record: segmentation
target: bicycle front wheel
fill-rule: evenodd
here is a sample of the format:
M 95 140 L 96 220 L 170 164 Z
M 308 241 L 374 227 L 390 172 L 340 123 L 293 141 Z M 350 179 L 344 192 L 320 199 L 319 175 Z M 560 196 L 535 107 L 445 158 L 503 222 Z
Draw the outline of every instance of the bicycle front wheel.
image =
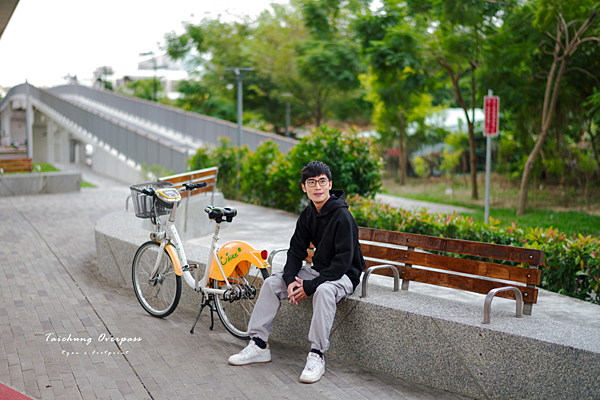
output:
M 245 340 L 249 340 L 248 329 L 248 325 L 264 280 L 269 276 L 268 269 L 261 269 L 251 265 L 246 275 L 241 278 L 234 278 L 230 277 L 228 281 L 235 288 L 222 295 L 215 295 L 215 306 L 218 315 L 227 331 L 237 338 Z M 224 282 L 213 280 L 213 288 L 223 288 Z
M 176 308 L 179 302 L 182 288 L 181 277 L 174 274 L 173 262 L 169 254 L 164 249 L 161 253 L 160 243 L 153 241 L 148 241 L 140 246 L 135 255 L 132 266 L 132 277 L 135 294 L 143 308 L 152 316 L 161 318 L 170 315 Z M 154 277 L 151 276 L 157 261 L 159 255 L 163 256 Z

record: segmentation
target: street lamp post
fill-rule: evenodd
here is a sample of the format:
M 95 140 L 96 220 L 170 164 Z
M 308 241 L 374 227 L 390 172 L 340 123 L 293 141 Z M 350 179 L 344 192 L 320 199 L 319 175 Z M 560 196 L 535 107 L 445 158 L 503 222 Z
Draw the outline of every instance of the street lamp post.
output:
M 282 93 L 281 96 L 286 98 L 286 137 L 290 137 L 289 127 L 290 125 L 290 97 L 293 95 L 290 93 Z
M 238 85 L 237 90 L 237 110 L 238 132 L 238 138 L 237 142 L 238 148 L 238 155 L 236 173 L 236 190 L 239 195 L 239 166 L 240 162 L 239 155 L 239 149 L 242 144 L 242 131 L 243 119 L 242 96 L 242 81 L 244 73 L 248 71 L 253 71 L 255 68 L 247 68 L 234 67 L 225 69 L 234 71 L 237 77 L 237 81 Z

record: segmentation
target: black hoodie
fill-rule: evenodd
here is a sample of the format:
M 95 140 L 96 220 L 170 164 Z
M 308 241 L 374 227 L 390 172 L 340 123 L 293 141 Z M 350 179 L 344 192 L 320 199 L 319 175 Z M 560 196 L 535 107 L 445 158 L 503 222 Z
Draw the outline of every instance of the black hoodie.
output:
M 295 281 L 295 277 L 302 266 L 302 262 L 307 256 L 307 249 L 310 243 L 315 244 L 316 250 L 312 260 L 313 264 L 312 268 L 319 272 L 320 276 L 312 280 L 304 280 L 303 285 L 305 293 L 309 296 L 313 294 L 321 283 L 340 279 L 344 274 L 348 276 L 352 282 L 354 289 L 358 285 L 362 271 L 366 268 L 358 240 L 358 227 L 345 202 L 343 191 L 331 190 L 330 197 L 319 213 L 312 202 L 303 210 L 297 222 L 295 231 L 291 239 L 284 271 L 283 278 L 287 285 Z

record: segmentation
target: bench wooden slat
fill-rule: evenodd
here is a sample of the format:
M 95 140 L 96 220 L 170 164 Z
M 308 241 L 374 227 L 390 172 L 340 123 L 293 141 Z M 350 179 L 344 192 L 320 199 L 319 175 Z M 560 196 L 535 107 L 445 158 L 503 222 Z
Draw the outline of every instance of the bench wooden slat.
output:
M 491 289 L 508 286 L 504 283 L 471 277 L 455 275 L 446 273 L 416 268 L 404 266 L 395 265 L 400 274 L 400 278 L 418 282 L 424 283 L 483 294 L 487 294 Z M 537 303 L 538 289 L 515 285 L 510 285 L 517 287 L 522 293 L 524 302 L 533 304 Z M 507 292 L 500 292 L 496 296 L 512 299 L 516 299 L 512 291 Z M 392 272 L 387 269 L 380 269 L 372 273 L 387 276 L 393 276 Z M 367 267 L 383 264 L 381 262 L 377 262 L 370 260 L 365 260 Z
M 1 167 L 5 173 L 14 172 L 33 171 L 33 166 L 32 159 L 26 158 L 22 159 L 8 159 L 0 160 L 0 169 Z
M 539 250 L 521 248 L 509 246 L 454 239 L 445 238 L 373 229 L 371 228 L 359 228 L 359 239 L 368 241 L 381 242 L 405 246 L 410 246 L 432 251 L 448 252 L 487 258 L 517 262 L 537 266 L 543 264 L 543 251 Z
M 387 260 L 416 265 L 422 265 L 434 268 L 475 275 L 518 282 L 528 284 L 539 285 L 541 278 L 541 272 L 540 270 L 480 261 L 406 250 L 379 246 L 375 245 L 362 243 L 361 248 L 364 257 L 376 258 L 383 261 Z
M 194 190 L 181 193 L 181 197 L 184 198 L 198 194 L 213 191 L 216 184 L 218 168 L 216 167 L 199 170 L 161 178 L 159 179 L 170 182 L 176 186 L 183 186 L 183 183 L 190 183 L 206 182 L 208 186 L 198 189 L 194 189 Z

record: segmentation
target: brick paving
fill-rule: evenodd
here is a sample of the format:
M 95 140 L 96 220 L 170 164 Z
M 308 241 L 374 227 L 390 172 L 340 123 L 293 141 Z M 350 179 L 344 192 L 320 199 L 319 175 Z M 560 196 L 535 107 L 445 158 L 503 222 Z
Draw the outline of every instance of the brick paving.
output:
M 432 389 L 328 357 L 326 375 L 317 383 L 309 385 L 299 383 L 298 378 L 303 368 L 307 350 L 275 342 L 271 343 L 273 359 L 272 363 L 235 367 L 226 364 L 228 356 L 240 350 L 246 344 L 228 334 L 217 319 L 214 332 L 209 330 L 209 313 L 205 313 L 193 335 L 188 332 L 196 315 L 179 310 L 166 319 L 157 319 L 146 314 L 137 301 L 132 289 L 113 286 L 99 274 L 94 239 L 94 223 L 106 214 L 123 208 L 128 191 L 126 186 L 115 184 L 98 188 L 84 189 L 77 193 L 0 198 L 0 382 L 34 399 L 303 399 L 339 398 L 366 399 L 454 400 L 465 398 L 454 394 Z

